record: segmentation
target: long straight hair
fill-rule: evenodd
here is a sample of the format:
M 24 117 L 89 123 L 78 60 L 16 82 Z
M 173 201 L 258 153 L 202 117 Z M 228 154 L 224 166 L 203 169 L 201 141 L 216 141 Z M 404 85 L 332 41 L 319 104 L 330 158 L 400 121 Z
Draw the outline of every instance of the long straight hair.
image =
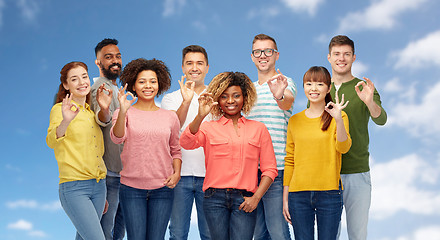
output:
M 321 66 L 313 66 L 304 74 L 303 79 L 303 87 L 306 82 L 321 82 L 328 86 L 330 89 L 331 83 L 331 77 L 329 72 L 325 67 Z M 321 130 L 326 131 L 328 128 L 332 120 L 332 116 L 326 111 L 324 110 L 323 114 L 321 116 L 321 121 L 322 125 Z M 330 94 L 330 92 L 328 92 L 325 97 L 325 105 L 326 105 L 333 100 Z
M 82 62 L 76 61 L 68 63 L 64 65 L 60 72 L 61 76 L 60 77 L 61 84 L 60 82 L 58 93 L 57 94 L 55 103 L 59 103 L 60 102 L 65 98 L 67 94 L 70 94 L 70 91 L 65 89 L 63 85 L 63 84 L 67 84 L 67 75 L 70 70 L 77 67 L 83 67 L 88 72 L 88 68 L 86 64 Z M 90 93 L 91 95 L 90 91 L 86 97 L 86 103 L 90 104 Z

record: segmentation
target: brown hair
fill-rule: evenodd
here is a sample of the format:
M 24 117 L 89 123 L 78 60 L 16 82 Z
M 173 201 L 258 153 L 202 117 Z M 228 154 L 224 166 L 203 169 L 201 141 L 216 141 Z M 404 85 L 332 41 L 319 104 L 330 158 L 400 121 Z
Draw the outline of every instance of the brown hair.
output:
M 275 50 L 279 50 L 277 48 L 277 44 L 274 38 L 271 37 L 265 34 L 259 34 L 255 36 L 253 40 L 252 45 L 257 41 L 260 40 L 269 40 L 273 42 L 275 46 Z
M 351 39 L 344 35 L 337 35 L 332 38 L 329 44 L 329 54 L 331 54 L 331 51 L 334 46 L 349 45 L 352 49 L 354 55 L 355 51 L 354 43 Z
M 255 102 L 256 102 L 257 96 L 256 90 L 252 82 L 246 74 L 239 72 L 224 72 L 215 76 L 210 83 L 207 88 L 207 92 L 212 93 L 213 101 L 217 102 L 220 96 L 228 87 L 233 86 L 238 86 L 241 88 L 244 100 L 242 109 L 241 110 L 245 115 L 249 113 Z M 217 118 L 223 115 L 222 111 L 219 105 L 216 105 L 211 111 L 212 116 Z
M 190 45 L 186 47 L 182 50 L 182 65 L 185 63 L 183 62 L 186 55 L 187 54 L 191 52 L 199 52 L 203 54 L 205 58 L 206 62 L 206 65 L 210 65 L 208 63 L 208 55 L 205 49 L 202 47 L 198 45 Z
M 328 86 L 329 88 L 331 85 L 331 77 L 329 72 L 325 67 L 319 66 L 313 66 L 304 74 L 303 79 L 303 85 L 307 82 L 321 82 Z M 322 126 L 321 130 L 326 131 L 328 128 L 332 120 L 332 116 L 326 111 L 324 111 L 321 117 Z M 333 101 L 330 92 L 326 94 L 325 98 L 325 102 L 326 106 L 329 102 Z
M 88 68 L 86 64 L 82 62 L 77 61 L 73 61 L 64 65 L 60 72 L 61 76 L 60 77 L 61 84 L 60 82 L 58 93 L 57 94 L 55 103 L 57 103 L 61 102 L 65 98 L 67 94 L 70 94 L 70 91 L 65 89 L 63 85 L 63 84 L 67 84 L 67 76 L 69 71 L 74 68 L 79 67 L 83 67 L 88 72 Z M 89 92 L 86 98 L 86 103 L 90 104 L 90 95 L 91 93 Z
M 134 85 L 135 85 L 138 74 L 143 71 L 150 70 L 156 73 L 159 86 L 158 92 L 156 97 L 157 97 L 164 92 L 168 90 L 171 84 L 171 76 L 168 68 L 165 63 L 159 60 L 155 59 L 148 60 L 143 58 L 139 58 L 131 61 L 125 67 L 120 77 L 120 81 L 123 87 L 127 83 L 127 91 L 131 92 L 135 96 L 137 96 L 136 92 L 133 89 Z

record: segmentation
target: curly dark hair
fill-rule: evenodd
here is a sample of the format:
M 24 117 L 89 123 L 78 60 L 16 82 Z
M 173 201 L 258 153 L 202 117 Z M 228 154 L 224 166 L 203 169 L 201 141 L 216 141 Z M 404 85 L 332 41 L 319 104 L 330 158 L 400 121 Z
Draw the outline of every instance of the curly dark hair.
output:
M 133 89 L 134 85 L 135 85 L 138 74 L 143 71 L 150 70 L 156 73 L 158 80 L 159 87 L 158 92 L 156 97 L 167 91 L 170 87 L 171 83 L 171 76 L 170 72 L 168 68 L 163 61 L 155 59 L 148 60 L 143 58 L 139 58 L 134 60 L 133 60 L 126 65 L 120 77 L 120 81 L 122 86 L 126 86 L 124 85 L 127 84 L 127 91 L 131 92 L 135 96 L 137 96 L 136 92 Z
M 108 45 L 118 45 L 118 40 L 114 39 L 111 39 L 107 38 L 105 39 L 104 39 L 100 42 L 99 42 L 95 48 L 95 56 L 97 56 L 98 52 L 100 52 L 102 48 Z
M 215 76 L 210 83 L 207 88 L 207 92 L 212 93 L 213 100 L 217 102 L 220 96 L 228 87 L 233 86 L 238 86 L 241 88 L 244 100 L 242 109 L 241 111 L 246 115 L 248 114 L 256 101 L 257 97 L 255 86 L 247 75 L 241 72 L 224 72 Z M 217 118 L 223 115 L 222 111 L 219 105 L 216 105 L 211 111 L 212 116 Z

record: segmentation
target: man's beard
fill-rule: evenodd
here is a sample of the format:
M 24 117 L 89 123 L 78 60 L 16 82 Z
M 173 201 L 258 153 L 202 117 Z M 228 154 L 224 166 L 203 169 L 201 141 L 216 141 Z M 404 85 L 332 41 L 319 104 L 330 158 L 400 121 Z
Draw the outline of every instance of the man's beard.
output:
M 101 72 L 102 70 L 103 74 L 107 79 L 112 80 L 116 80 L 120 75 L 120 74 L 122 68 L 121 64 L 117 63 L 112 63 L 106 70 L 102 64 L 100 64 Z M 115 73 L 110 69 L 114 66 L 118 66 L 120 70 Z

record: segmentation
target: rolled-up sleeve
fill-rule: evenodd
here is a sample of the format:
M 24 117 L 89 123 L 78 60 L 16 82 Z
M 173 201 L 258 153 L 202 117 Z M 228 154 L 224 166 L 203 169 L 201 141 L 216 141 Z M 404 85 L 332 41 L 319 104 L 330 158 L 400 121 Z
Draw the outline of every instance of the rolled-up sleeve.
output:
M 119 111 L 119 109 L 116 109 L 114 113 L 112 119 L 112 126 L 110 132 L 110 136 L 112 141 L 116 144 L 120 144 L 124 142 L 126 138 L 127 134 L 127 125 L 126 127 L 127 121 L 127 115 L 126 117 L 124 126 L 125 130 L 124 131 L 124 136 L 120 137 L 115 136 L 113 130 L 118 117 Z
M 269 176 L 273 181 L 278 174 L 278 173 L 275 154 L 274 151 L 272 141 L 269 133 L 266 127 L 264 125 L 261 127 L 265 128 L 261 130 L 261 138 L 260 159 L 260 169 L 262 173 L 262 176 Z
M 180 136 L 180 140 L 179 140 L 181 147 L 187 150 L 190 150 L 198 148 L 205 145 L 205 135 L 201 129 L 195 134 L 192 134 L 189 129 L 189 126 L 187 126 Z M 201 128 L 203 126 L 203 122 L 202 124 Z
M 340 142 L 336 140 L 336 150 L 341 153 L 343 153 L 343 154 L 348 152 L 352 144 L 352 140 L 349 133 L 349 120 L 347 114 L 344 112 L 342 112 L 342 117 L 344 124 L 345 129 L 347 134 L 347 138 L 345 141 L 341 142 Z M 335 135 L 336 139 L 337 139 L 336 133 Z

